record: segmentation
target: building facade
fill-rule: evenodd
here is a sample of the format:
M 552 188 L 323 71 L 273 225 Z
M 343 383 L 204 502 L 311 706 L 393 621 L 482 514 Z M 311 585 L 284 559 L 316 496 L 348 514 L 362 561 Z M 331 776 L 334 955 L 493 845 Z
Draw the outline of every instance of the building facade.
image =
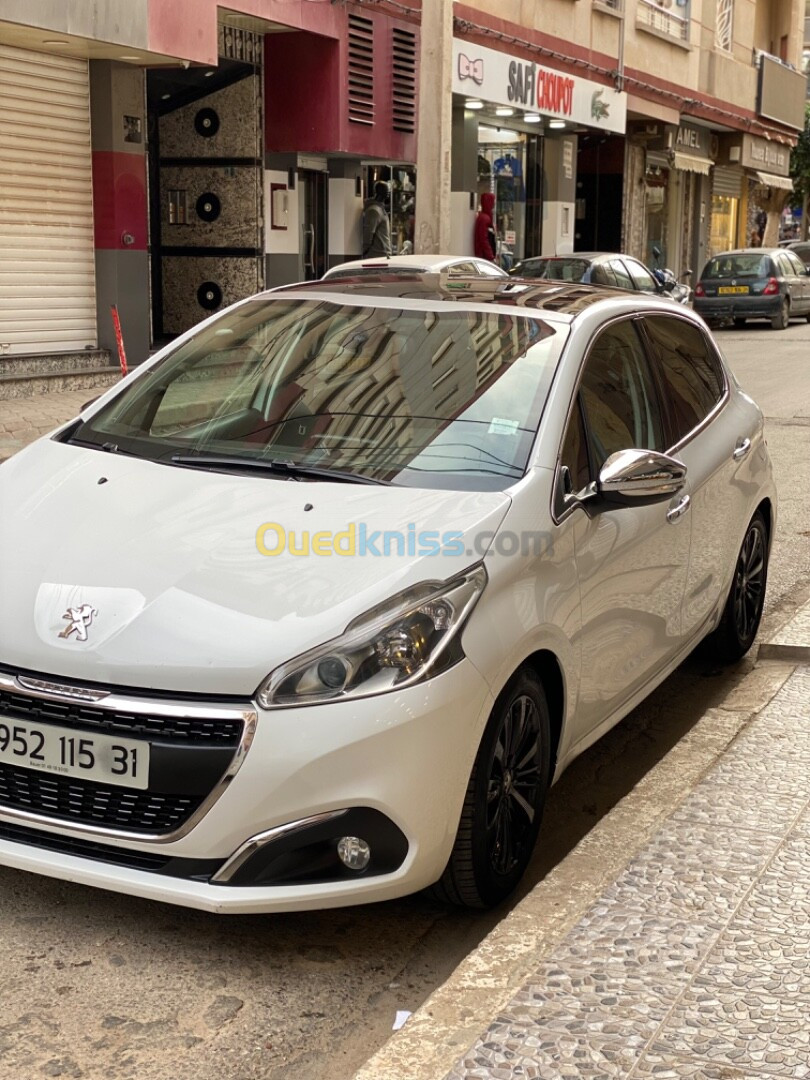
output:
M 258 289 L 320 276 L 328 266 L 361 254 L 362 204 L 378 179 L 388 181 L 394 250 L 415 242 L 418 170 L 440 165 L 416 161 L 421 7 L 419 0 L 337 0 L 329 4 L 281 0 L 188 0 L 110 0 L 102 5 L 57 4 L 43 0 L 0 0 L 0 381 L 12 360 L 56 371 L 68 355 L 78 366 L 117 344 L 110 307 L 117 307 L 131 363 L 209 313 Z M 480 194 L 495 194 L 497 231 L 507 258 L 579 250 L 626 250 L 648 262 L 698 272 L 710 252 L 746 241 L 767 194 L 789 188 L 789 151 L 803 125 L 806 82 L 802 70 L 805 4 L 800 0 L 466 0 L 453 4 L 451 70 L 439 85 L 452 85 L 451 253 L 469 253 Z

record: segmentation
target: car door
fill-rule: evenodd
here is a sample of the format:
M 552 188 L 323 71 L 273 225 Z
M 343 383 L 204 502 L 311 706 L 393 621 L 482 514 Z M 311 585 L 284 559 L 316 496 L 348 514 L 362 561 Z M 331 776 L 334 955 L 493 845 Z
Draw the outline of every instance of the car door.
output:
M 783 257 L 792 269 L 793 274 L 796 284 L 797 295 L 801 295 L 801 313 L 806 314 L 810 311 L 810 278 L 804 265 L 799 257 L 791 250 L 783 252 Z M 799 308 L 794 309 L 798 312 Z
M 795 314 L 804 313 L 806 301 L 803 276 L 798 276 L 795 267 L 784 251 L 772 254 L 771 259 L 777 269 L 779 277 L 783 280 L 785 292 L 790 297 L 791 311 Z
M 634 319 L 621 319 L 604 329 L 589 346 L 564 440 L 560 468 L 572 494 L 566 505 L 570 507 L 581 608 L 580 646 L 582 670 L 578 700 L 576 742 L 601 725 L 677 654 L 682 642 L 681 611 L 688 564 L 691 522 L 686 487 L 669 501 L 641 507 L 588 508 L 588 498 L 578 496 L 595 477 L 610 454 L 629 448 L 665 450 L 667 438 L 659 393 Z
M 728 396 L 725 375 L 711 337 L 692 321 L 675 316 L 646 314 L 641 322 L 649 341 L 668 410 L 672 442 L 667 451 L 686 465 L 690 483 L 692 544 L 684 596 L 683 631 L 687 638 L 697 634 L 715 609 L 736 557 L 749 499 L 745 486 L 735 484 L 735 475 L 752 447 L 754 433 L 748 430 L 747 421 L 725 406 Z

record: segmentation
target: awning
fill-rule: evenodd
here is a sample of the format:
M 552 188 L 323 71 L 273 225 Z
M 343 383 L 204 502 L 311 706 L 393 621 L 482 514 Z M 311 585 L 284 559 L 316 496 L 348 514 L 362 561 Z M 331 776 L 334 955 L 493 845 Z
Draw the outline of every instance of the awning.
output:
M 789 177 L 785 177 L 764 172 L 756 171 L 755 174 L 758 183 L 763 186 L 785 190 L 793 190 L 793 180 Z
M 708 175 L 712 164 L 711 160 L 681 152 L 675 151 L 673 155 L 673 163 L 675 168 L 682 171 L 688 171 Z

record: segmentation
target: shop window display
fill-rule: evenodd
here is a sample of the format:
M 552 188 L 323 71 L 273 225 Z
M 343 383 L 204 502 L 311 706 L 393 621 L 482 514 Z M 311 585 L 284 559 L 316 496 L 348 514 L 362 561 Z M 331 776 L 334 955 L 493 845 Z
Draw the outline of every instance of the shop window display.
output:
M 515 260 L 523 257 L 525 205 L 526 194 L 524 181 L 525 145 L 524 137 L 516 133 L 493 132 L 494 141 L 484 142 L 481 137 L 487 134 L 486 129 L 479 129 L 478 170 L 478 189 L 479 195 L 487 191 L 492 192 L 496 199 L 494 212 L 495 226 L 499 248 L 499 264 L 505 269 L 509 269 Z M 504 135 L 514 136 L 507 140 Z
M 416 171 L 413 167 L 395 164 L 377 164 L 366 167 L 366 192 L 373 192 L 375 184 L 380 181 L 388 183 L 390 190 L 388 209 L 390 219 L 392 254 L 413 254 L 415 213 Z

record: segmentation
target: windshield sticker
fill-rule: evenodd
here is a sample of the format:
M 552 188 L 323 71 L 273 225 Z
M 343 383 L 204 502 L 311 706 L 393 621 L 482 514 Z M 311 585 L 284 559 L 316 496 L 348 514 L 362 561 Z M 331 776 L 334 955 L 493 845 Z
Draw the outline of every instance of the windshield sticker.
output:
M 519 421 L 494 417 L 490 423 L 488 431 L 490 434 L 507 435 L 515 435 L 519 429 Z

